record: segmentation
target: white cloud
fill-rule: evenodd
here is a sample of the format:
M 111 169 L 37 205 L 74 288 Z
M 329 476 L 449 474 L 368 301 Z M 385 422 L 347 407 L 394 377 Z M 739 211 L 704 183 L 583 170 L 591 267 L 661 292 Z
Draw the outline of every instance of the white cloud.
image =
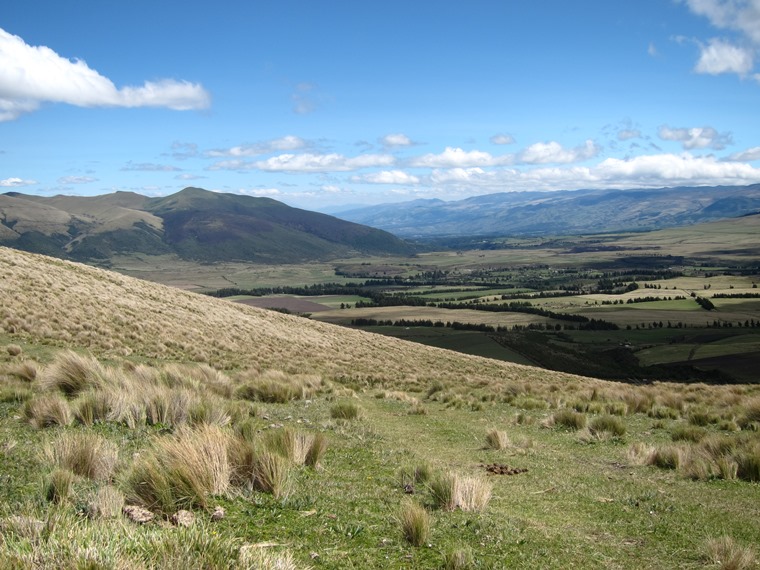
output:
M 307 173 L 320 172 L 338 172 L 358 170 L 363 168 L 391 166 L 396 160 L 393 156 L 385 154 L 366 154 L 353 157 L 347 157 L 338 153 L 322 154 L 307 153 L 303 154 L 294 154 L 286 153 L 260 161 L 248 161 L 240 160 L 222 161 L 209 166 L 210 170 L 258 170 L 273 172 Z
M 514 144 L 515 140 L 513 136 L 508 134 L 497 134 L 489 138 L 492 144 L 505 145 Z
M 259 188 L 255 189 L 239 189 L 238 194 L 256 197 L 277 197 L 282 196 L 282 192 L 276 188 Z
M 26 180 L 16 177 L 13 177 L 0 180 L 0 187 L 20 187 L 34 185 L 38 183 L 37 181 L 33 180 Z
M 58 179 L 58 184 L 64 185 L 75 184 L 85 184 L 95 182 L 99 179 L 86 176 L 66 176 Z
M 306 148 L 312 145 L 305 140 L 297 136 L 291 135 L 287 135 L 279 138 L 247 145 L 236 146 L 228 149 L 215 149 L 207 152 L 206 155 L 210 157 L 245 157 L 258 156 L 278 152 L 298 150 Z
M 188 181 L 202 179 L 208 178 L 207 177 L 199 175 L 190 174 L 184 173 L 185 174 L 180 174 L 174 177 L 178 180 Z
M 389 134 L 381 138 L 380 141 L 383 146 L 390 147 L 406 147 L 411 146 L 414 144 L 410 138 L 406 135 L 401 133 L 397 133 L 393 134 Z
M 735 73 L 741 76 L 744 76 L 753 69 L 753 54 L 750 50 L 735 46 L 719 39 L 711 39 L 707 45 L 700 45 L 700 57 L 695 67 L 695 72 L 715 75 L 725 73 Z
M 416 176 L 412 175 L 400 170 L 393 170 L 391 171 L 383 171 L 360 176 L 352 177 L 352 182 L 380 184 L 387 184 L 410 185 L 418 184 L 421 180 Z
M 620 141 L 625 141 L 638 138 L 642 138 L 642 135 L 640 131 L 636 129 L 622 129 L 617 134 L 617 139 Z
M 687 5 L 695 13 L 707 17 L 712 25 L 719 28 L 738 31 L 747 36 L 749 40 L 756 44 L 760 44 L 760 1 L 756 0 L 686 0 Z
M 583 144 L 571 149 L 567 149 L 558 143 L 554 141 L 546 143 L 536 143 L 528 147 L 520 153 L 519 158 L 520 161 L 527 164 L 540 164 L 559 163 L 564 164 L 583 161 L 597 156 L 602 149 L 590 139 Z
M 493 178 L 494 174 L 488 173 L 477 166 L 472 168 L 456 168 L 444 170 L 434 170 L 431 175 L 430 179 L 433 184 L 468 183 L 480 181 L 489 178 Z M 500 171 L 503 172 L 514 172 L 512 171 Z
M 434 154 L 430 153 L 416 158 L 411 161 L 411 165 L 416 167 L 439 168 L 462 168 L 478 166 L 493 166 L 501 164 L 507 164 L 511 162 L 513 158 L 510 154 L 500 157 L 495 157 L 487 152 L 475 150 L 471 151 L 466 151 L 460 148 L 446 147 L 442 153 L 438 154 Z
M 130 161 L 125 166 L 120 169 L 122 171 L 135 171 L 158 172 L 171 172 L 180 171 L 183 169 L 170 165 L 166 165 L 151 163 L 134 163 Z
M 731 133 L 720 133 L 712 127 L 680 128 L 673 128 L 663 125 L 658 130 L 658 136 L 663 140 L 680 142 L 685 150 L 710 148 L 716 150 L 721 150 L 733 143 L 732 137 Z
M 760 147 L 755 147 L 748 149 L 735 153 L 723 159 L 724 161 L 739 162 L 750 162 L 760 160 Z
M 199 84 L 171 79 L 147 81 L 140 87 L 129 86 L 118 89 L 113 82 L 92 69 L 81 59 L 72 60 L 62 57 L 48 47 L 42 46 L 30 46 L 21 38 L 11 34 L 0 28 L 0 120 L 4 121 L 16 119 L 23 113 L 36 110 L 42 102 L 65 103 L 82 107 L 164 107 L 176 110 L 204 109 L 210 106 L 210 94 Z
M 647 53 L 652 57 L 656 57 L 659 55 L 656 47 L 653 42 L 648 43 Z

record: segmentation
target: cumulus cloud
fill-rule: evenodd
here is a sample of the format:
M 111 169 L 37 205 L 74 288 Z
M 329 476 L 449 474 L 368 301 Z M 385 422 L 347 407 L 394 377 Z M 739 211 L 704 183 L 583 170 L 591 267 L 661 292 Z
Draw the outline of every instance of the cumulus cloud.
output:
M 513 136 L 508 134 L 497 134 L 489 138 L 492 144 L 505 145 L 514 144 L 515 140 Z
M 228 149 L 212 149 L 205 154 L 210 157 L 245 157 L 258 156 L 275 152 L 280 152 L 298 150 L 310 147 L 310 143 L 300 137 L 292 135 L 285 135 L 287 136 L 251 144 L 232 147 Z
M 16 119 L 22 114 L 36 110 L 44 102 L 64 103 L 82 107 L 164 107 L 176 110 L 204 109 L 210 106 L 210 94 L 199 84 L 171 79 L 147 81 L 141 86 L 116 87 L 111 80 L 92 69 L 83 60 L 63 58 L 50 48 L 43 46 L 30 46 L 21 38 L 11 34 L 0 28 L 0 120 L 5 121 Z
M 175 175 L 175 179 L 185 181 L 189 181 L 203 179 L 207 178 L 207 177 L 199 175 L 184 173 L 176 176 Z
M 400 170 L 393 170 L 389 171 L 383 171 L 374 173 L 370 173 L 365 175 L 352 177 L 352 182 L 379 184 L 415 185 L 419 183 L 420 179 L 416 176 L 410 174 Z
M 726 73 L 735 73 L 741 76 L 746 76 L 746 74 L 752 70 L 754 64 L 752 51 L 731 44 L 719 39 L 711 39 L 707 45 L 700 45 L 700 57 L 695 67 L 695 72 L 714 75 Z
M 386 147 L 406 147 L 411 146 L 414 144 L 410 138 L 406 135 L 401 133 L 397 133 L 393 134 L 389 134 L 381 138 L 380 141 L 381 144 Z
M 565 148 L 557 142 L 553 141 L 546 143 L 536 143 L 528 147 L 520 153 L 519 158 L 520 161 L 527 164 L 546 164 L 553 163 L 564 164 L 583 161 L 595 157 L 601 152 L 601 148 L 590 139 L 585 141 L 582 145 L 569 149 Z
M 120 169 L 122 171 L 136 171 L 159 172 L 171 172 L 180 171 L 183 170 L 171 165 L 166 165 L 151 163 L 134 163 L 130 161 L 125 166 Z
M 658 130 L 658 136 L 663 140 L 680 142 L 685 150 L 710 148 L 716 150 L 722 150 L 728 145 L 733 144 L 731 133 L 720 133 L 712 127 L 680 128 L 673 128 L 663 125 Z
M 723 159 L 724 161 L 741 162 L 750 162 L 760 160 L 760 147 L 754 147 L 749 149 L 735 153 Z
M 466 151 L 460 148 L 446 147 L 442 153 L 436 154 L 431 153 L 412 159 L 411 165 L 415 167 L 440 168 L 462 168 L 480 166 L 495 166 L 501 164 L 508 164 L 514 158 L 510 155 L 496 157 L 487 152 L 478 150 Z
M 99 179 L 91 177 L 85 176 L 66 176 L 58 178 L 58 184 L 64 185 L 77 184 L 85 184 L 95 182 Z
M 15 177 L 9 178 L 0 180 L 0 187 L 21 187 L 33 185 L 37 184 L 38 182 L 34 180 L 27 180 Z

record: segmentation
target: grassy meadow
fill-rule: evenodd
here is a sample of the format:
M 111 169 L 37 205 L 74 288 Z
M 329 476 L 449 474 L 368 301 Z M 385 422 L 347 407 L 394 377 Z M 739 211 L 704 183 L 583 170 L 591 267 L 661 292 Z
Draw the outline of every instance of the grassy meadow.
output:
M 641 386 L 605 381 L 460 353 L 213 298 L 89 267 L 0 247 L 0 568 L 348 568 L 757 568 L 760 549 L 760 386 L 653 383 Z M 579 342 L 595 340 L 575 330 Z

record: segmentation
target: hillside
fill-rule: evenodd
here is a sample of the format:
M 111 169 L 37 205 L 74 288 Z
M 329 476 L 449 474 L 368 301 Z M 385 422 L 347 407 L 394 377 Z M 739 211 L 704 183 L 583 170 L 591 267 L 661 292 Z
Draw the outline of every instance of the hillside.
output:
M 188 188 L 166 198 L 152 198 L 124 192 L 92 197 L 57 196 L 53 197 L 28 196 L 17 193 L 0 194 L 0 243 L 18 249 L 89 262 L 108 263 L 113 255 L 148 254 L 174 254 L 183 259 L 203 262 L 220 261 L 276 262 L 287 263 L 308 260 L 320 260 L 356 254 L 398 254 L 412 252 L 409 245 L 385 232 L 321 214 L 293 208 L 271 199 L 210 192 L 196 188 Z
M 653 384 L 630 386 L 455 353 L 194 294 L 79 264 L 0 247 L 0 561 L 9 568 L 186 568 L 190 569 L 307 568 L 697 568 L 756 567 L 760 494 L 760 387 Z
M 341 218 L 383 229 L 404 237 L 421 237 L 495 235 L 562 235 L 663 229 L 739 216 L 760 211 L 760 184 L 739 187 L 689 187 L 650 189 L 496 193 L 454 201 L 426 200 L 366 207 L 340 213 Z

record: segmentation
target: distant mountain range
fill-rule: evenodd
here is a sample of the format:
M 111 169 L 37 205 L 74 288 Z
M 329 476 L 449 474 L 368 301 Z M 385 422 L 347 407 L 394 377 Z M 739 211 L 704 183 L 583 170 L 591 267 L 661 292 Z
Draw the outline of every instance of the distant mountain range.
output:
M 322 214 L 290 207 L 272 199 L 211 192 L 198 188 L 187 188 L 165 198 L 151 198 L 134 193 L 122 192 L 92 197 L 70 196 L 40 197 L 11 192 L 0 196 L 0 244 L 28 251 L 83 261 L 107 263 L 116 254 L 175 254 L 184 259 L 203 262 L 224 261 L 245 261 L 263 263 L 284 263 L 328 259 L 358 254 L 405 254 L 413 252 L 410 245 L 387 232 Z
M 749 186 L 715 187 L 686 187 L 651 189 L 497 193 L 473 197 L 458 201 L 423 200 L 366 207 L 335 214 L 344 219 L 382 229 L 401 237 L 485 236 L 504 235 L 565 235 L 625 231 L 642 231 L 681 226 L 739 216 L 760 211 L 760 183 Z

